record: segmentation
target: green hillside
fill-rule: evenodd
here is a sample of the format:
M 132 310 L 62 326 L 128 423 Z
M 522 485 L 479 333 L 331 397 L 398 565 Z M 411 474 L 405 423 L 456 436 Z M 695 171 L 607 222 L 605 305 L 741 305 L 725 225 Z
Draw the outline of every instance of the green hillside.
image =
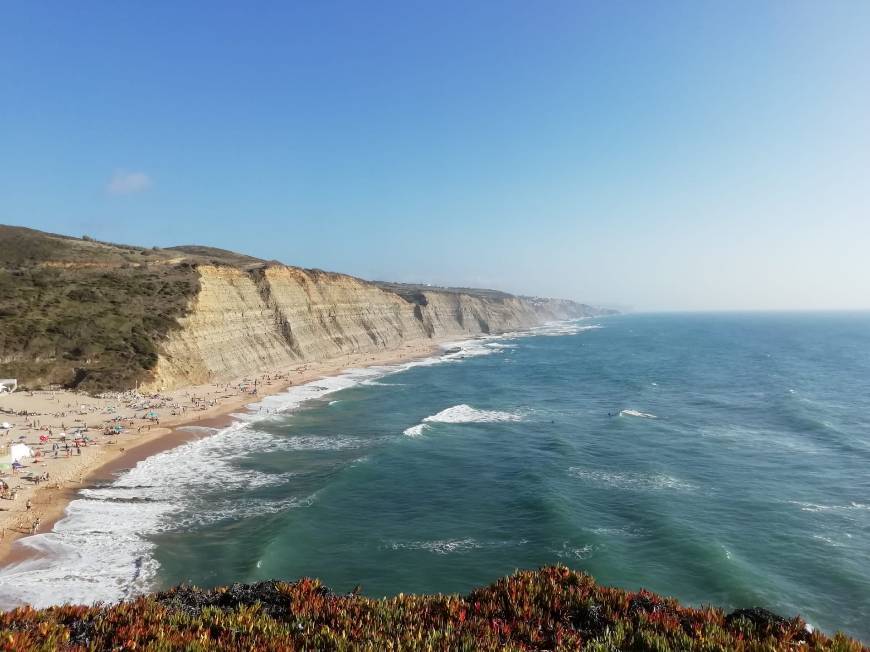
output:
M 24 386 L 60 385 L 93 391 L 134 387 L 156 364 L 158 342 L 175 326 L 198 289 L 198 278 L 191 260 L 176 252 L 110 244 L 38 232 L 20 227 L 0 226 L 0 377 L 18 377 Z

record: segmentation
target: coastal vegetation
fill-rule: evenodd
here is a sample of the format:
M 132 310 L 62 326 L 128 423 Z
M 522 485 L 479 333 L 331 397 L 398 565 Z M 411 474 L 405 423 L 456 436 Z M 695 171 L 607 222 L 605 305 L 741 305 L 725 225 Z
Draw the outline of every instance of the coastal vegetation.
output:
M 0 376 L 18 378 L 24 388 L 56 385 L 92 391 L 133 388 L 156 365 L 159 342 L 178 322 L 198 288 L 198 280 L 193 265 L 171 260 L 176 256 L 164 251 L 99 243 L 91 239 L 66 238 L 15 227 L 0 227 L 0 355 Z
M 333 593 L 316 580 L 304 579 L 291 583 L 273 581 L 203 590 L 186 586 L 112 605 L 54 607 L 42 610 L 24 607 L 0 615 L 0 649 L 13 651 L 84 650 L 476 650 L 582 650 L 600 652 L 619 650 L 783 652 L 787 650 L 862 652 L 868 648 L 839 633 L 832 638 L 810 628 L 800 618 L 784 619 L 762 609 L 739 610 L 728 614 L 714 607 L 690 608 L 646 591 L 633 592 L 600 586 L 590 577 L 560 565 L 533 571 L 522 571 L 465 595 L 401 595 L 380 599 Z

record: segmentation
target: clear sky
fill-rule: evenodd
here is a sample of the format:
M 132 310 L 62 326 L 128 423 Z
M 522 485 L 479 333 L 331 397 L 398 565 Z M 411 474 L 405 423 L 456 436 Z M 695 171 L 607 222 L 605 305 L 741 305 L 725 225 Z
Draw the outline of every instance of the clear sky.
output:
M 5 2 L 0 19 L 0 222 L 139 245 L 205 244 L 376 279 L 472 285 L 653 309 L 870 308 L 870 1 L 512 2 L 341 2 L 322 0 L 290 2 Z

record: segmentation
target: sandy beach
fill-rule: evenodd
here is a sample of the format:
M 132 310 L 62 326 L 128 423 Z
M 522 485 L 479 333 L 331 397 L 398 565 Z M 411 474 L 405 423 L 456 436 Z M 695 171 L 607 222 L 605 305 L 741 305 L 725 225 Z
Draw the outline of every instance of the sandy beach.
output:
M 0 479 L 10 487 L 7 495 L 0 500 L 0 566 L 16 563 L 33 553 L 27 548 L 13 543 L 31 534 L 35 522 L 37 533 L 50 531 L 80 489 L 105 480 L 155 454 L 178 446 L 201 435 L 183 428 L 190 425 L 219 427 L 231 423 L 230 415 L 269 395 L 353 368 L 394 364 L 432 355 L 440 349 L 437 342 L 426 342 L 376 354 L 355 354 L 320 362 L 301 363 L 290 368 L 264 371 L 257 376 L 183 388 L 157 394 L 130 392 L 107 394 L 96 397 L 66 390 L 23 392 L 0 395 L 0 424 L 7 423 L 12 427 L 0 429 L 0 451 L 13 443 L 24 443 L 33 450 L 34 456 L 23 460 L 24 466 L 13 473 L 3 472 Z M 36 481 L 45 473 L 48 479 Z

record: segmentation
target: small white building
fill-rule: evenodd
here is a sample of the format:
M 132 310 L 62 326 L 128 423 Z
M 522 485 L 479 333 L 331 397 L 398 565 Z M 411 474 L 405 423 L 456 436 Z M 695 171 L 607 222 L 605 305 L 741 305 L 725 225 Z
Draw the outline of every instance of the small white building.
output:
M 14 392 L 17 388 L 17 379 L 0 379 L 0 393 L 8 392 L 10 393 Z

